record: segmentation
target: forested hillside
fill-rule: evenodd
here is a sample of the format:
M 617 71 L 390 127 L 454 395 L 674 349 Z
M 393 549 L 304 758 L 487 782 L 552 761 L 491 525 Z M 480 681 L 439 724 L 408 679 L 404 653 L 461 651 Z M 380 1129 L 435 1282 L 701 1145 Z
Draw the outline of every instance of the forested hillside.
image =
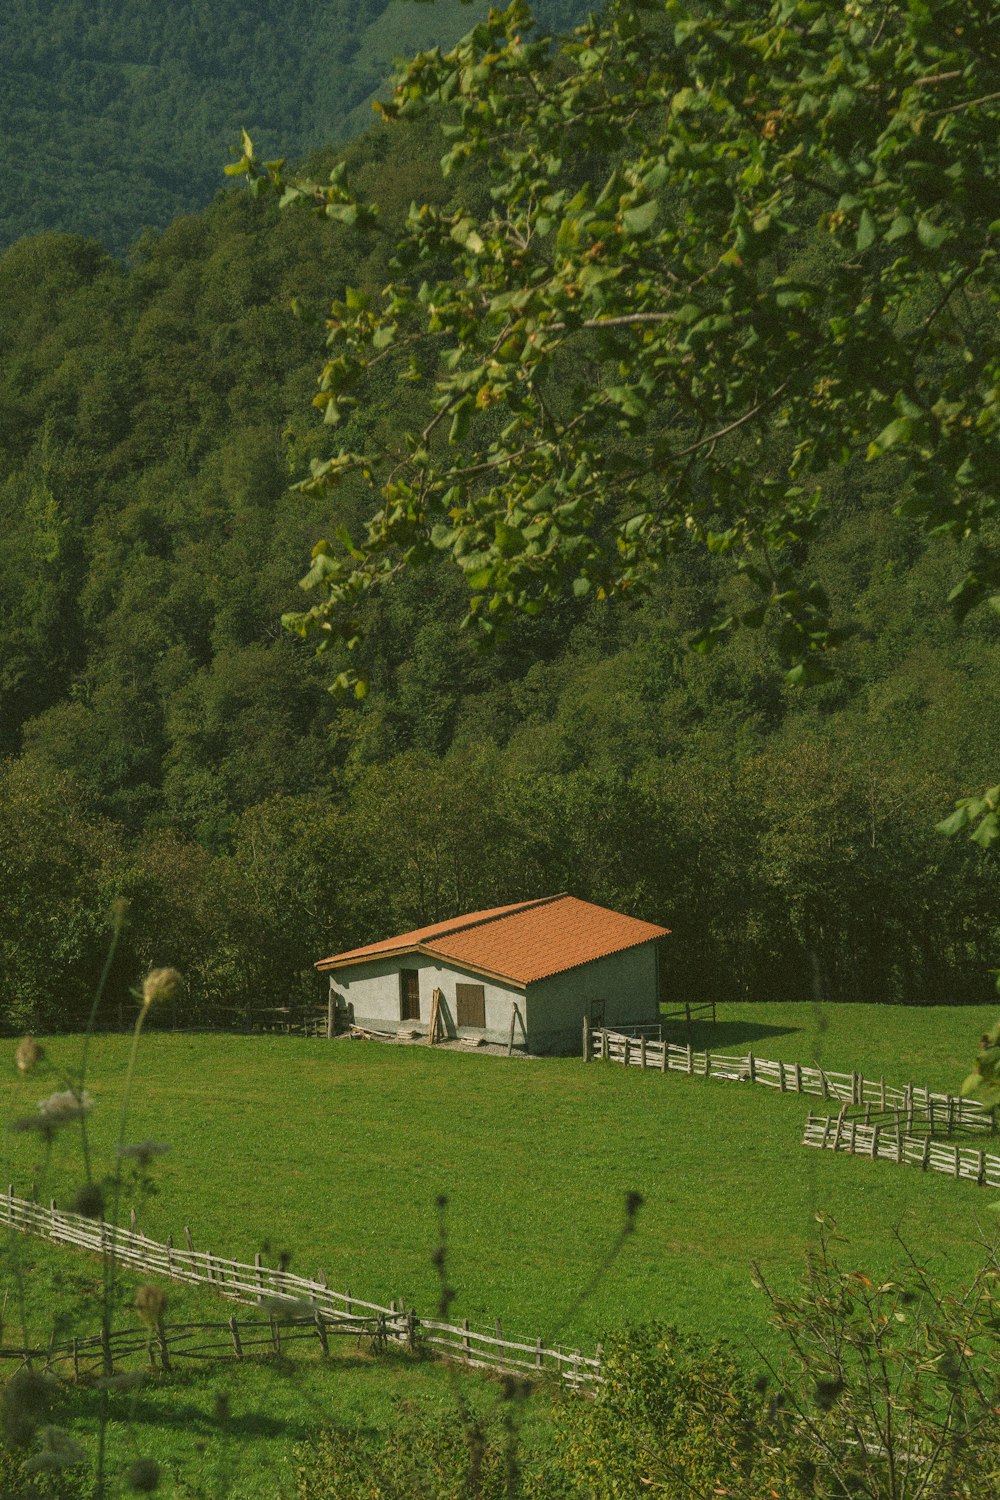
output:
M 372 98 L 384 89 L 394 61 L 434 42 L 451 42 L 486 4 L 439 0 L 432 6 L 391 0 L 329 0 L 321 5 L 291 0 L 275 5 L 252 0 L 236 9 L 212 0 L 4 0 L 0 13 L 0 247 L 25 234 L 54 230 L 87 234 L 121 255 L 145 227 L 162 228 L 179 213 L 205 205 L 223 184 L 222 168 L 243 126 L 248 128 L 268 155 L 300 156 L 324 144 L 344 141 L 370 123 Z M 564 0 L 552 0 L 543 12 L 555 24 L 583 8 Z
M 129 902 L 111 986 L 118 999 L 147 962 L 177 964 L 189 978 L 183 1016 L 232 1023 L 256 1005 L 320 1000 L 311 962 L 322 954 L 457 911 L 567 889 L 672 927 L 670 987 L 679 998 L 808 998 L 936 1002 L 986 999 L 995 952 L 1000 875 L 974 848 L 933 833 L 952 800 L 989 779 L 996 753 L 982 726 L 1000 720 L 999 619 L 978 613 L 959 628 L 941 607 L 959 563 L 954 543 L 922 540 L 915 524 L 891 516 L 868 467 L 846 466 L 812 556 L 838 610 L 860 623 L 830 683 L 805 691 L 788 683 L 767 631 L 748 634 L 708 657 L 690 653 L 687 641 L 741 593 L 733 568 L 692 548 L 665 562 L 652 593 L 629 602 L 573 599 L 516 624 L 500 648 L 485 654 L 457 629 L 469 602 L 463 575 L 443 560 L 365 605 L 367 698 L 348 702 L 329 695 L 330 667 L 279 627 L 315 539 L 359 520 L 360 493 L 302 495 L 288 487 L 330 445 L 310 403 L 325 340 L 318 313 L 348 285 L 374 294 L 388 280 L 395 233 L 412 202 L 477 201 L 482 177 L 442 180 L 437 128 L 427 120 L 373 130 L 346 150 L 352 181 L 384 206 L 374 230 L 277 212 L 268 200 L 234 193 L 144 239 L 128 269 L 84 237 L 53 234 L 20 240 L 0 261 L 0 874 L 0 1014 L 7 1026 L 72 1024 L 84 1013 L 107 946 L 113 903 Z M 421 389 L 391 378 L 351 418 L 351 438 L 373 447 L 427 414 Z

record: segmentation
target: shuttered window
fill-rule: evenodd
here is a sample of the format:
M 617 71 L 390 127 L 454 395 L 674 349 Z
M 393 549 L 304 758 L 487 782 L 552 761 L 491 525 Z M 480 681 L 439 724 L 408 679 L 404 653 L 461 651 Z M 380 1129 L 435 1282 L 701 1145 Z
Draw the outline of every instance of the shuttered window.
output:
M 456 995 L 457 1024 L 459 1028 L 468 1027 L 485 1028 L 485 989 L 483 985 L 475 984 L 456 984 Z
M 414 969 L 401 969 L 400 974 L 401 1008 L 401 1020 L 420 1020 L 419 971 Z

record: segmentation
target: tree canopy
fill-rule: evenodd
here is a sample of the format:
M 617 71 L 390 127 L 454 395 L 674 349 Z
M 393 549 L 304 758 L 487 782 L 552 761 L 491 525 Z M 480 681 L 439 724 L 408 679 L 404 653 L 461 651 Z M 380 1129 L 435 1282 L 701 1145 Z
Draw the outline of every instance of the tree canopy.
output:
M 395 59 L 438 41 L 451 41 L 465 32 L 484 1 L 439 0 L 431 7 L 386 0 L 283 0 L 280 6 L 249 0 L 236 13 L 221 0 L 5 0 L 0 10 L 0 167 L 5 185 L 0 206 L 0 248 L 23 235 L 52 231 L 90 234 L 121 256 L 145 228 L 163 229 L 177 214 L 205 206 L 222 185 L 226 148 L 243 123 L 251 127 L 262 146 L 300 158 L 311 149 L 348 140 L 370 124 L 372 99 L 384 90 Z M 553 25 L 583 11 L 566 0 L 547 0 Z
M 694 12 L 677 0 L 619 0 L 557 45 L 533 35 L 529 9 L 519 0 L 479 24 L 453 51 L 422 53 L 406 68 L 384 113 L 395 122 L 432 113 L 450 142 L 442 164 L 456 185 L 449 203 L 414 203 L 397 246 L 392 279 L 375 297 L 344 284 L 329 307 L 327 349 L 315 403 L 344 439 L 314 464 L 304 490 L 352 483 L 370 496 L 364 531 L 319 542 L 307 580 L 319 601 L 287 622 L 321 647 L 357 644 L 360 596 L 441 551 L 461 566 L 471 591 L 467 622 L 487 635 L 517 610 L 534 613 L 565 592 L 602 597 L 645 589 L 667 556 L 699 548 L 732 557 L 746 582 L 745 606 L 711 623 L 694 641 L 705 649 L 732 627 L 770 622 L 791 682 L 820 682 L 854 622 L 833 618 L 827 590 L 804 569 L 805 551 L 835 487 L 830 474 L 860 457 L 882 465 L 888 504 L 924 530 L 970 543 L 949 595 L 958 614 L 1000 594 L 996 522 L 1000 370 L 995 343 L 1000 192 L 1000 53 L 989 7 L 892 3 L 876 8 L 818 0 L 707 4 Z M 340 171 L 324 184 L 260 166 L 248 140 L 239 170 L 330 216 L 377 230 L 376 206 L 356 198 Z M 428 415 L 379 444 L 366 439 L 364 409 L 388 379 L 426 387 Z
M 258 1004 L 317 1002 L 313 958 L 461 911 L 564 888 L 673 928 L 666 982 L 674 997 L 876 999 L 922 1003 L 987 999 L 996 946 L 1000 864 L 932 831 L 942 806 L 995 778 L 995 745 L 982 728 L 1000 718 L 999 618 L 984 607 L 960 624 L 936 606 L 968 565 L 971 541 L 927 531 L 900 503 L 909 480 L 903 442 L 869 463 L 864 446 L 820 474 L 826 504 L 811 514 L 811 537 L 769 548 L 772 564 L 823 579 L 833 625 L 856 622 L 833 677 L 804 694 L 782 666 L 779 608 L 711 654 L 684 647 L 755 604 L 739 541 L 716 554 L 686 525 L 633 585 L 575 592 L 567 563 L 562 594 L 531 596 L 541 612 L 479 606 L 506 624 L 503 650 L 477 651 L 467 578 L 421 520 L 408 567 L 396 521 L 392 587 L 360 587 L 349 603 L 359 644 L 315 659 L 310 642 L 280 628 L 279 616 L 301 604 L 301 558 L 339 528 L 363 561 L 374 484 L 355 471 L 338 486 L 289 491 L 289 481 L 338 446 L 371 456 L 373 482 L 432 419 L 451 375 L 436 336 L 386 348 L 333 429 L 309 410 L 331 293 L 379 308 L 412 214 L 489 221 L 494 163 L 477 151 L 445 178 L 439 160 L 460 141 L 435 103 L 311 165 L 334 214 L 279 213 L 272 196 L 231 193 L 141 242 L 127 266 L 78 236 L 24 238 L 0 257 L 0 664 L 0 1025 L 78 1024 L 105 959 L 111 903 L 132 901 L 108 990 L 112 1006 L 146 965 L 176 964 L 189 978 L 179 1015 L 230 1024 Z M 553 355 L 539 401 L 625 382 L 581 329 Z M 455 412 L 440 418 L 427 444 L 429 460 L 462 469 L 487 461 L 507 419 L 497 400 L 447 440 Z M 592 448 L 609 470 L 684 424 L 654 390 L 643 432 L 606 414 L 606 448 Z M 748 466 L 791 453 L 778 403 L 719 442 Z M 592 526 L 542 509 L 624 569 L 616 539 L 628 476 L 616 470 L 617 499 L 594 504 Z M 447 254 L 412 273 L 446 287 L 479 257 L 449 238 Z M 619 165 L 610 145 L 603 158 L 565 155 L 566 191 Z M 368 679 L 363 702 L 329 696 L 330 662 Z M 802 254 L 830 255 L 829 235 L 805 224 Z M 464 481 L 470 504 L 490 501 L 481 473 Z M 352 205 L 378 200 L 377 227 Z M 978 291 L 984 345 L 993 314 Z M 941 341 L 942 370 L 963 345 Z M 403 380 L 412 351 L 421 380 Z

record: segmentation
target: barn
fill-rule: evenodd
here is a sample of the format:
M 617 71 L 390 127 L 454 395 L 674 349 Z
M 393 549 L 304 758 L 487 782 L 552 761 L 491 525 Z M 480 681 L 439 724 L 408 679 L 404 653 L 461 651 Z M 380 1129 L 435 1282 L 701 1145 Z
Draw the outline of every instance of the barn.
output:
M 620 1027 L 656 1023 L 661 992 L 660 949 L 668 929 L 562 893 L 552 896 L 474 912 L 319 960 L 315 968 L 329 975 L 330 1032 L 352 1025 L 383 1031 L 430 1031 L 435 991 L 439 1021 L 434 1025 L 438 1035 L 507 1043 L 513 1033 L 515 1044 L 533 1052 L 566 1052 L 578 1048 L 585 1016 L 595 1026 Z

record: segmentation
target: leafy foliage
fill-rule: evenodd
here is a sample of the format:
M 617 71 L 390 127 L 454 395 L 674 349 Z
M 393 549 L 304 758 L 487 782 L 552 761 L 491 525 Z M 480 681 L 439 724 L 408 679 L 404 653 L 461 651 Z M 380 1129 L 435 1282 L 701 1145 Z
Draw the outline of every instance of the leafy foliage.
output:
M 138 967 L 176 963 L 190 979 L 177 1019 L 241 1024 L 255 1004 L 316 1004 L 315 957 L 457 911 L 561 889 L 662 921 L 675 932 L 668 990 L 679 997 L 982 1000 L 997 936 L 997 869 L 975 849 L 931 834 L 941 807 L 996 779 L 984 725 L 1000 713 L 995 665 L 998 620 L 982 609 L 959 624 L 933 608 L 969 561 L 968 544 L 927 536 L 920 518 L 893 514 L 907 470 L 860 454 L 823 475 L 827 515 L 781 554 L 823 580 L 834 620 L 861 626 L 840 648 L 839 676 L 805 696 L 785 676 L 780 608 L 715 654 L 686 649 L 761 602 L 736 545 L 713 554 L 689 527 L 637 587 L 562 593 L 537 614 L 486 605 L 447 552 L 430 545 L 423 568 L 398 567 L 391 588 L 362 588 L 351 606 L 357 645 L 320 659 L 276 622 L 299 603 L 299 558 L 337 530 L 361 554 L 371 490 L 363 475 L 290 493 L 289 478 L 328 458 L 330 430 L 307 409 L 331 286 L 377 309 L 415 198 L 441 224 L 459 212 L 482 226 L 491 212 L 489 164 L 475 156 L 444 179 L 438 111 L 406 108 L 401 126 L 383 127 L 310 170 L 335 208 L 379 198 L 376 222 L 278 211 L 269 198 L 230 194 L 144 243 L 127 269 L 78 236 L 24 238 L 0 259 L 0 750 L 12 762 L 0 781 L 0 855 L 9 899 L 0 906 L 0 1013 L 8 1024 L 73 1024 L 96 980 L 111 901 L 130 898 L 134 913 L 109 990 L 111 1013 Z M 432 349 L 421 383 L 399 380 L 393 342 L 341 424 L 350 451 L 388 455 L 436 416 Z M 565 330 L 538 388 L 544 400 L 592 397 L 625 379 L 588 353 L 592 330 Z M 460 468 L 488 457 L 496 401 L 448 445 L 440 420 L 427 453 Z M 657 397 L 642 435 L 605 425 L 604 462 L 643 457 L 676 420 Z M 762 412 L 731 435 L 743 460 L 787 451 L 777 412 Z M 484 654 L 459 626 L 470 610 L 508 616 L 503 650 Z M 330 664 L 369 683 L 363 703 L 329 698 Z M 448 255 L 425 269 L 459 288 L 453 265 L 481 259 L 449 239 Z M 593 544 L 619 559 L 613 520 L 596 518 Z M 831 239 L 805 226 L 802 255 L 831 257 Z M 642 242 L 682 220 L 664 203 Z M 344 554 L 332 541 L 317 569 L 341 569 Z M 574 152 L 564 171 L 591 170 Z
M 520 0 L 478 25 L 451 53 L 422 53 L 406 69 L 384 114 L 393 121 L 435 114 L 451 144 L 442 165 L 458 179 L 453 202 L 413 205 L 396 252 L 394 280 L 375 298 L 350 286 L 330 304 L 326 357 L 315 402 L 329 424 L 349 423 L 338 452 L 314 462 L 307 492 L 355 480 L 372 496 L 362 541 L 317 542 L 305 584 L 321 601 L 287 622 L 320 647 L 359 642 L 358 600 L 439 549 L 461 566 L 472 593 L 467 621 L 487 635 L 519 609 L 530 614 L 564 594 L 633 594 L 692 543 L 714 554 L 734 552 L 753 597 L 749 607 L 714 622 L 695 639 L 705 649 L 737 623 L 757 627 L 773 615 L 778 649 L 793 684 L 829 678 L 828 653 L 847 639 L 852 622 L 834 623 L 827 588 L 801 579 L 801 547 L 817 530 L 828 472 L 860 453 L 891 468 L 895 508 L 926 531 L 978 543 L 950 598 L 962 617 L 1000 582 L 995 536 L 1000 368 L 980 329 L 995 318 L 998 225 L 996 104 L 1000 67 L 990 22 L 960 6 L 863 8 L 775 2 L 762 16 L 758 5 L 618 3 L 558 45 L 530 39 L 531 12 Z M 397 378 L 428 386 L 429 417 L 386 444 L 363 442 L 348 421 L 387 359 Z M 374 213 L 338 176 L 327 186 L 259 166 L 247 141 L 241 166 L 255 182 L 359 224 Z

